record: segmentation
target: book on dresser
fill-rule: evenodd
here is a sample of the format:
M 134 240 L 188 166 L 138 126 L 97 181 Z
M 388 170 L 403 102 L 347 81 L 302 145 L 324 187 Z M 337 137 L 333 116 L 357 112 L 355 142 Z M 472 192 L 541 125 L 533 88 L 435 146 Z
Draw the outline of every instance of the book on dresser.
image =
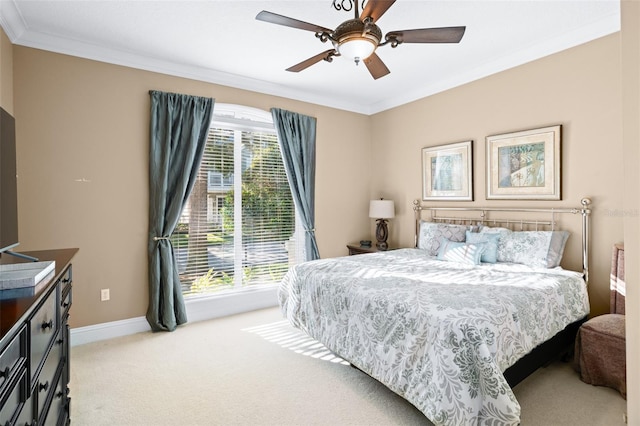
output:
M 79 249 L 70 248 L 30 252 L 26 253 L 45 261 L 55 261 L 55 269 L 34 286 L 18 289 L 0 290 L 0 425 L 70 425 L 69 368 L 69 311 L 72 301 L 72 260 Z M 0 264 L 28 262 L 4 256 L 0 260 Z

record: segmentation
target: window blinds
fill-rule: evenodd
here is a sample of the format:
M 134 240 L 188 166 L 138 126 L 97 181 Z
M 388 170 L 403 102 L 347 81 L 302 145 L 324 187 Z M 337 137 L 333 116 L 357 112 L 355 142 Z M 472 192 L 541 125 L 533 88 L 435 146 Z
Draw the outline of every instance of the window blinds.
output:
M 255 286 L 277 284 L 296 258 L 295 233 L 295 210 L 278 145 L 275 131 L 262 128 L 255 129 L 216 122 L 210 130 L 198 177 L 172 239 L 179 267 L 182 290 L 185 295 L 206 293 Z

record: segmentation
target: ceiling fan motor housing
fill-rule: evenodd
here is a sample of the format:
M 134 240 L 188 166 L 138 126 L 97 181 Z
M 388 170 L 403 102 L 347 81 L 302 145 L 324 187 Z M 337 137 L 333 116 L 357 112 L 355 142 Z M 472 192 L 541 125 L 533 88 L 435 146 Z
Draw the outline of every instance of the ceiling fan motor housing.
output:
M 371 21 L 362 21 L 359 19 L 351 19 L 342 23 L 336 28 L 331 37 L 335 47 L 340 53 L 340 46 L 351 40 L 366 40 L 371 43 L 373 47 L 372 52 L 377 48 L 382 38 L 382 32 L 378 26 Z M 365 59 L 364 57 L 357 59 Z

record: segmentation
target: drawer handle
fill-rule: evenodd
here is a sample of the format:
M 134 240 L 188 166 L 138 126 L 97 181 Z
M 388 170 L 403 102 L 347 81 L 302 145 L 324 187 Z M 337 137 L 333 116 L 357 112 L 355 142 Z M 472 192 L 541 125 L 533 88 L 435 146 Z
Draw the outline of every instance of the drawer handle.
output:
M 58 391 L 60 392 L 57 392 L 55 396 L 57 397 L 55 398 L 61 398 L 65 395 L 64 394 L 62 391 Z
M 45 330 L 48 328 L 53 328 L 53 322 L 54 321 L 50 320 L 47 322 L 43 322 L 41 326 L 42 329 Z
M 70 282 L 71 280 L 69 278 L 65 278 L 62 280 L 62 284 L 63 283 L 65 284 Z
M 70 303 L 68 302 L 63 303 L 63 308 L 68 308 L 66 307 L 70 306 Z
M 5 370 L 0 371 L 0 377 L 5 377 L 6 379 L 9 375 L 10 370 L 8 366 L 3 369 Z
M 39 390 L 42 391 L 47 391 L 47 390 L 49 387 L 49 381 L 48 381 L 43 384 L 41 382 L 39 385 Z

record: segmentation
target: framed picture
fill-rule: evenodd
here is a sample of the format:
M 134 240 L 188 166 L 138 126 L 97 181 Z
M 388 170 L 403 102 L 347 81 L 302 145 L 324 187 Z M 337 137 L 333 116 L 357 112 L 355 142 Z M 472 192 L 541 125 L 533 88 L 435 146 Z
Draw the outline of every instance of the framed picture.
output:
M 487 199 L 518 199 L 541 200 L 561 200 L 561 125 L 541 128 L 486 137 L 487 179 Z
M 423 188 L 423 200 L 460 200 L 473 201 L 472 166 L 472 141 L 467 141 L 451 144 L 422 148 Z

